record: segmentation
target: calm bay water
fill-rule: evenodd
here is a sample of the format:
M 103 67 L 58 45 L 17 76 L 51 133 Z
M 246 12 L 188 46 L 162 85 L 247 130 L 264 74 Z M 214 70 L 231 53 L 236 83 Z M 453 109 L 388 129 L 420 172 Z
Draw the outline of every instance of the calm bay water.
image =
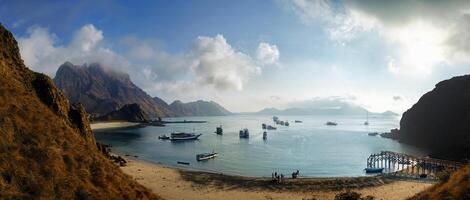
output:
M 165 120 L 202 120 L 208 122 L 200 124 L 169 124 L 164 127 L 148 127 L 133 129 L 100 131 L 95 133 L 97 141 L 113 145 L 113 151 L 127 154 L 136 155 L 140 158 L 151 162 L 206 171 L 211 171 L 237 175 L 270 177 L 272 172 L 289 174 L 298 169 L 302 176 L 319 177 L 352 176 L 363 176 L 367 157 L 371 154 L 386 150 L 421 156 L 425 153 L 414 147 L 376 136 L 367 136 L 368 132 L 383 132 L 398 127 L 399 119 L 395 117 L 373 116 L 369 119 L 370 126 L 363 126 L 364 117 L 344 116 L 278 116 L 282 120 L 289 120 L 290 127 L 278 126 L 278 130 L 268 131 L 268 138 L 265 142 L 262 138 L 262 132 L 261 123 L 273 124 L 271 116 L 234 115 L 219 117 L 196 117 L 174 118 Z M 157 136 L 180 131 L 202 133 L 203 135 L 197 141 L 173 142 L 166 140 L 159 140 Z M 196 162 L 196 154 L 214 151 L 220 153 L 218 158 L 202 162 Z M 250 139 L 240 139 L 238 135 L 239 129 L 247 127 L 250 132 Z M 224 136 L 214 134 L 215 128 L 220 125 L 224 127 Z M 339 126 L 328 126 L 324 125 L 326 121 L 336 121 Z M 189 166 L 177 165 L 177 161 L 191 162 Z M 294 123 L 294 120 L 302 120 L 304 123 Z

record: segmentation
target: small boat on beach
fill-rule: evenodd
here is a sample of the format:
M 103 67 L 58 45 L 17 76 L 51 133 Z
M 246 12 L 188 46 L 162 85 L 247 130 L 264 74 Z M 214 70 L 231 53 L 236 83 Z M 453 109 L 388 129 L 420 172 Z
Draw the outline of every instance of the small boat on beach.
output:
M 177 164 L 186 165 L 190 165 L 190 163 L 189 162 L 177 161 Z
M 187 133 L 182 132 L 180 133 L 171 133 L 170 140 L 173 141 L 181 141 L 190 140 L 194 140 L 199 139 L 197 138 L 203 134 Z
M 385 168 L 378 168 L 368 167 L 364 169 L 366 173 L 382 173 L 384 169 Z
M 266 140 L 267 138 L 267 132 L 265 130 L 263 133 L 263 140 Z
M 334 126 L 339 125 L 335 122 L 328 121 L 326 124 L 328 126 Z
M 161 140 L 167 140 L 171 138 L 165 134 L 160 136 L 157 138 Z
M 222 125 L 218 126 L 220 127 L 216 127 L 216 132 L 215 133 L 219 135 L 223 135 L 223 132 Z
M 213 153 L 209 153 L 197 154 L 196 157 L 197 161 L 202 161 L 210 159 L 212 159 L 218 156 L 218 153 L 212 152 Z
M 242 130 L 240 130 L 239 135 L 240 138 L 249 138 L 249 132 L 247 128 L 246 128 Z

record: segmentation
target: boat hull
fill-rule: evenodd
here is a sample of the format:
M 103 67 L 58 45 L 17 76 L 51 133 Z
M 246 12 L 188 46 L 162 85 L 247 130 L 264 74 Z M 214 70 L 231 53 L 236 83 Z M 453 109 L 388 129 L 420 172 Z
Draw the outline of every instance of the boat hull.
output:
M 171 137 L 170 140 L 173 141 L 185 141 L 192 140 L 196 140 L 203 134 L 199 134 L 197 135 L 186 137 L 178 137 L 174 138 L 176 137 Z

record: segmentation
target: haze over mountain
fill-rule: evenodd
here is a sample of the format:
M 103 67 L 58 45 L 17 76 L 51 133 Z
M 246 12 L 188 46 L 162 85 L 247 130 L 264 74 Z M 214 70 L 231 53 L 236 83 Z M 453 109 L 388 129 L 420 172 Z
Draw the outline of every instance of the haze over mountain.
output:
M 316 98 L 311 100 L 305 101 L 295 102 L 288 104 L 286 109 L 266 108 L 260 111 L 256 112 L 256 114 L 277 115 L 360 115 L 375 114 L 379 114 L 391 116 L 397 116 L 398 114 L 388 111 L 381 113 L 373 113 L 369 111 L 365 108 L 361 106 L 357 105 L 342 98 L 331 97 L 329 98 Z
M 158 116 L 163 117 L 171 115 L 171 112 L 164 107 L 159 106 L 154 99 L 132 82 L 127 74 L 104 68 L 100 64 L 96 63 L 80 66 L 74 65 L 68 61 L 60 66 L 54 78 L 56 84 L 72 102 L 79 102 L 83 104 L 88 112 L 97 115 L 103 115 L 121 108 L 125 104 L 137 103 L 147 113 L 152 116 Z
M 170 110 L 171 110 L 179 116 L 221 116 L 228 115 L 232 114 L 232 113 L 213 101 L 206 101 L 200 100 L 193 102 L 184 103 L 178 100 L 175 101 L 169 105 Z
M 0 153 L 0 199 L 160 199 L 124 173 L 98 150 L 88 120 L 87 114 L 81 105 L 71 104 L 48 76 L 31 71 L 23 64 L 16 41 L 10 32 L 0 25 Z

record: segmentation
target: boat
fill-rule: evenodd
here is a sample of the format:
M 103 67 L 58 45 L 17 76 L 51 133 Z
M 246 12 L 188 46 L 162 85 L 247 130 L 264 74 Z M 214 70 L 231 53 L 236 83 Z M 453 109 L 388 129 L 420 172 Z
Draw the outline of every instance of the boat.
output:
M 374 132 L 370 133 L 367 134 L 370 136 L 376 136 L 380 133 Z
M 187 133 L 182 132 L 180 133 L 171 133 L 170 140 L 175 141 L 181 141 L 190 140 L 194 140 L 199 139 L 197 138 L 203 134 Z
M 366 121 L 364 123 L 365 126 L 369 125 L 368 118 L 368 110 L 366 116 Z
M 273 121 L 276 122 L 280 119 L 276 116 L 273 116 Z
M 366 173 L 382 173 L 384 169 L 385 168 L 378 168 L 368 167 L 364 169 Z
M 263 133 L 263 140 L 266 140 L 267 138 L 267 132 L 265 130 Z
M 239 135 L 240 138 L 249 138 L 249 133 L 248 129 L 244 128 L 246 129 L 240 130 Z
M 177 164 L 186 165 L 190 165 L 190 163 L 189 162 L 177 161 Z
M 335 122 L 333 122 L 329 121 L 325 124 L 329 126 L 334 126 L 339 125 Z
M 267 128 L 267 130 L 276 130 L 277 128 L 270 125 L 268 125 Z
M 164 135 L 159 136 L 158 138 L 162 140 L 166 140 L 170 139 L 170 137 L 164 134 Z
M 301 123 L 303 122 L 299 120 L 295 120 L 295 123 Z
M 214 158 L 218 156 L 218 153 L 212 152 L 213 153 L 209 153 L 197 154 L 196 157 L 197 161 L 202 161 Z
M 219 135 L 223 135 L 223 130 L 221 125 L 218 127 L 216 127 L 216 132 L 215 133 Z
M 267 128 L 266 124 L 263 123 L 262 125 L 262 129 L 266 129 Z

